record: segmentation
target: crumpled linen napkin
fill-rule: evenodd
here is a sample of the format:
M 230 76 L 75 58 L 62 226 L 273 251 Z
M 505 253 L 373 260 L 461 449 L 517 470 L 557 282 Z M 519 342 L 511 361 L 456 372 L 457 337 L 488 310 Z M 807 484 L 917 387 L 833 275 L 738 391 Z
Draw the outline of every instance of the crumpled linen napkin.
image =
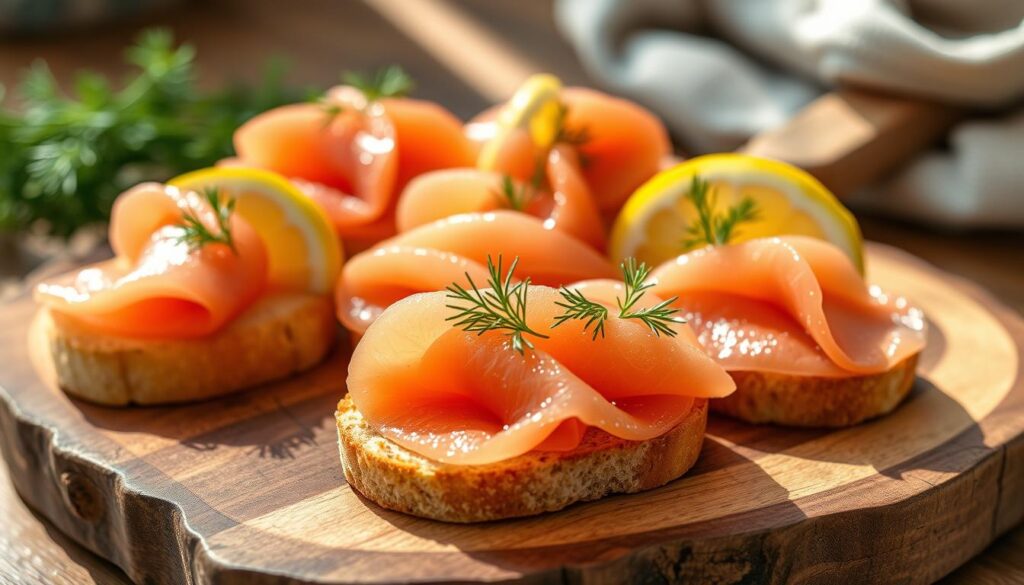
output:
M 956 125 L 945 148 L 927 152 L 886 181 L 857 193 L 851 200 L 854 205 L 951 227 L 1024 227 L 1024 5 L 1022 0 L 557 0 L 555 18 L 591 74 L 614 91 L 628 95 L 658 112 L 691 153 L 736 149 L 755 133 L 777 127 L 830 86 L 848 83 L 960 104 L 983 112 Z

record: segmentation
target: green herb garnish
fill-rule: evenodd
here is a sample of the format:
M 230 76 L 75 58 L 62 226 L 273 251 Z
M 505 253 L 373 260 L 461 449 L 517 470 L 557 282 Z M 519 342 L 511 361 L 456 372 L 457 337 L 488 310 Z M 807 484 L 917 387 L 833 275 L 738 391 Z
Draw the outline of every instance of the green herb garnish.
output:
M 556 121 L 555 143 L 563 143 L 578 147 L 589 142 L 591 138 L 587 127 L 573 128 L 569 128 L 566 123 L 566 119 L 568 114 L 568 106 L 563 103 L 560 103 Z
M 384 98 L 405 97 L 414 89 L 415 83 L 412 79 L 400 66 L 391 65 L 378 70 L 372 74 L 367 74 L 356 72 L 347 72 L 342 75 L 343 82 L 360 90 L 369 102 L 376 101 Z
M 651 270 L 644 262 L 637 265 L 635 258 L 627 258 L 620 266 L 624 281 L 624 298 L 616 297 L 619 310 L 618 318 L 641 320 L 645 324 L 659 337 L 662 333 L 672 338 L 678 333 L 671 328 L 675 324 L 686 323 L 675 315 L 679 311 L 671 306 L 679 297 L 674 297 L 647 308 L 637 309 L 633 308 L 648 289 L 654 285 L 645 282 Z M 555 303 L 564 308 L 565 312 L 555 318 L 554 328 L 569 320 L 585 320 L 584 331 L 593 325 L 594 331 L 592 338 L 596 340 L 598 334 L 604 337 L 604 323 L 608 315 L 607 308 L 600 304 L 589 300 L 578 290 L 562 287 L 559 291 L 564 301 Z
M 457 304 L 448 304 L 447 307 L 458 312 L 454 315 L 446 318 L 446 321 L 455 321 L 454 325 L 468 332 L 475 332 L 479 335 L 489 331 L 505 331 L 511 342 L 511 348 L 522 355 L 525 348 L 534 349 L 534 344 L 523 336 L 527 334 L 540 338 L 549 337 L 531 329 L 526 322 L 527 293 L 530 282 L 529 277 L 515 284 L 512 283 L 513 274 L 518 262 L 518 256 L 511 264 L 503 279 L 502 276 L 502 257 L 499 256 L 498 265 L 494 265 L 492 258 L 488 255 L 489 290 L 480 291 L 468 273 L 466 277 L 470 287 L 469 291 L 457 283 L 453 283 L 446 288 L 448 298 Z
M 327 96 L 323 96 L 316 100 L 316 102 L 319 106 L 324 114 L 323 127 L 325 129 L 331 125 L 335 120 L 339 116 L 343 113 L 345 109 L 342 105 L 331 100 Z
M 604 337 L 604 323 L 608 315 L 608 310 L 604 305 L 588 300 L 579 290 L 562 287 L 558 291 L 565 301 L 559 301 L 554 304 L 564 308 L 565 312 L 555 318 L 555 323 L 550 327 L 554 328 L 570 320 L 580 320 L 585 321 L 583 328 L 585 333 L 593 324 L 594 328 L 592 337 L 595 341 L 598 336 Z
M 217 222 L 217 233 L 213 232 L 191 209 L 183 213 L 182 222 L 183 233 L 178 237 L 178 241 L 187 245 L 191 250 L 196 251 L 210 244 L 224 244 L 237 254 L 230 228 L 230 218 L 234 211 L 236 202 L 235 198 L 229 198 L 223 201 L 217 188 L 204 189 L 203 195 L 210 207 L 214 212 Z
M 717 202 L 708 182 L 695 175 L 692 180 L 686 197 L 693 203 L 698 215 L 698 221 L 687 227 L 687 236 L 683 242 L 684 251 L 707 244 L 714 245 L 727 244 L 733 236 L 735 229 L 739 224 L 758 219 L 759 211 L 755 201 L 749 197 L 745 197 L 738 203 L 730 208 L 723 214 L 715 214 L 714 210 Z
M 619 317 L 637 319 L 643 322 L 658 336 L 663 333 L 673 338 L 677 333 L 670 326 L 685 322 L 674 316 L 679 310 L 670 307 L 679 297 L 665 300 L 653 306 L 633 311 L 634 306 L 648 289 L 654 285 L 645 282 L 650 272 L 650 268 L 644 263 L 637 264 L 636 259 L 631 257 L 626 259 L 620 266 L 623 275 L 625 290 L 625 299 L 617 298 L 618 306 L 620 310 Z
M 534 166 L 533 173 L 528 181 L 533 193 L 527 193 L 524 187 L 520 201 L 528 199 L 530 195 L 539 191 L 544 187 L 548 157 L 550 148 L 559 143 L 563 143 L 578 147 L 589 141 L 590 137 L 587 128 L 571 129 L 566 126 L 566 120 L 568 108 L 564 103 L 560 103 L 555 121 L 554 139 L 548 149 L 538 153 Z M 582 154 L 578 153 L 581 166 L 589 165 L 589 159 Z
M 523 211 L 533 196 L 534 192 L 529 186 L 525 184 L 517 187 L 514 180 L 510 176 L 506 175 L 502 177 L 502 185 L 500 193 L 504 198 L 509 208 L 516 211 Z
M 236 128 L 253 115 L 276 106 L 301 100 L 303 93 L 284 90 L 280 63 L 272 64 L 263 83 L 256 87 L 233 86 L 213 93 L 202 92 L 195 86 L 194 49 L 189 45 L 175 46 L 170 32 L 150 29 L 127 51 L 126 60 L 138 71 L 120 87 L 94 72 L 80 72 L 75 80 L 71 97 L 61 92 L 47 65 L 39 60 L 24 73 L 20 84 L 0 110 L 0 231 L 38 230 L 43 233 L 67 237 L 81 227 L 107 221 L 113 201 L 122 191 L 144 179 L 161 179 L 212 164 L 233 154 L 232 137 Z

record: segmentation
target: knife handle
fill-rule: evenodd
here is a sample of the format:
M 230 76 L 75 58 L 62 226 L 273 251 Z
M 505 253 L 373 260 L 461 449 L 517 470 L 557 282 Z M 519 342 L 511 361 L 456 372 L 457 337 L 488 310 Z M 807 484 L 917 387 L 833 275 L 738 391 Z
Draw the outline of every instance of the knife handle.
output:
M 807 170 L 840 197 L 873 182 L 900 166 L 923 149 L 939 140 L 963 114 L 960 109 L 930 101 L 888 95 L 861 90 L 839 89 L 819 97 L 782 126 L 755 136 L 739 150 L 744 153 L 785 161 Z

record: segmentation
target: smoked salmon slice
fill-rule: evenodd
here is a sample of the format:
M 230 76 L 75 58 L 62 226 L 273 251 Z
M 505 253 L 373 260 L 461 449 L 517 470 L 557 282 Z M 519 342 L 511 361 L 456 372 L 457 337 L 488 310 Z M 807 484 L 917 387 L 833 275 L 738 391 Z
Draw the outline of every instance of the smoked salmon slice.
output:
M 519 212 L 501 210 L 492 212 L 459 214 L 416 227 L 348 260 L 343 268 L 336 290 L 338 319 L 352 332 L 361 333 L 391 304 L 414 293 L 441 290 L 453 282 L 462 280 L 467 272 L 479 282 L 486 281 L 486 261 L 488 256 L 502 254 L 508 257 L 519 257 L 519 274 L 539 284 L 560 285 L 588 278 L 613 278 L 617 273 L 606 259 L 591 247 L 560 231 L 547 228 L 541 220 Z
M 580 158 L 582 178 L 604 218 L 613 218 L 632 192 L 661 169 L 664 161 L 672 153 L 671 144 L 665 127 L 655 115 L 635 103 L 587 88 L 569 87 L 561 90 L 561 98 L 566 107 L 565 127 L 580 138 L 573 146 Z M 500 150 L 499 170 L 525 181 L 533 170 L 534 152 L 525 131 L 518 140 L 512 140 Z M 506 105 L 502 104 L 482 113 L 467 125 L 467 135 L 480 146 L 497 134 L 496 123 L 497 114 Z
M 877 287 L 867 285 L 845 253 L 827 242 L 803 236 L 787 236 L 752 240 L 734 245 L 710 247 L 685 254 L 656 268 L 651 274 L 652 292 L 663 297 L 679 296 L 676 305 L 692 326 L 702 347 L 728 371 L 761 371 L 795 375 L 834 377 L 881 373 L 922 350 L 925 342 L 924 314 L 901 297 L 886 294 Z
M 368 330 L 352 356 L 347 384 L 352 400 L 367 420 L 385 437 L 414 452 L 444 463 L 475 465 L 499 462 L 536 449 L 565 451 L 575 448 L 587 427 L 594 426 L 622 439 L 640 441 L 660 436 L 684 420 L 697 399 L 724 397 L 736 388 L 732 380 L 689 336 L 658 337 L 636 320 L 608 318 L 605 337 L 594 339 L 577 320 L 551 328 L 560 312 L 558 290 L 532 285 L 527 292 L 529 326 L 549 338 L 534 338 L 535 349 L 521 355 L 509 349 L 507 337 L 496 330 L 479 335 L 456 328 L 447 319 L 453 312 L 445 292 L 419 293 L 390 306 Z M 610 294 L 596 294 L 597 289 L 614 286 L 606 281 L 588 283 L 588 293 L 603 299 Z
M 234 250 L 223 244 L 210 244 L 193 251 L 181 238 L 183 213 L 190 212 L 211 227 L 218 225 L 209 204 L 197 194 L 154 183 L 145 183 L 119 196 L 113 208 L 110 229 L 110 242 L 115 254 L 113 259 L 82 270 L 69 282 L 40 283 L 35 293 L 38 302 L 99 332 L 129 337 L 188 338 L 211 334 L 244 310 L 266 288 L 267 258 L 262 239 L 242 218 L 232 215 L 230 221 Z
M 324 104 L 297 104 L 280 107 L 258 115 L 237 130 L 234 139 L 237 158 L 226 163 L 270 169 L 290 178 L 325 210 L 342 238 L 360 248 L 394 234 L 394 208 L 398 194 L 414 176 L 437 169 L 473 166 L 475 155 L 471 143 L 463 136 L 461 122 L 441 107 L 433 103 L 405 98 L 390 98 L 368 103 L 360 90 L 347 86 L 340 86 L 329 91 L 325 103 L 337 109 L 329 111 Z
M 604 250 L 606 237 L 602 218 L 582 174 L 578 156 L 573 148 L 565 144 L 553 147 L 544 157 L 545 189 L 536 192 L 529 186 L 530 178 L 525 181 L 516 179 L 512 189 L 524 198 L 520 211 L 542 219 L 546 227 L 559 230 L 573 236 L 599 250 Z M 398 230 L 403 232 L 424 224 L 458 213 L 482 212 L 511 208 L 512 202 L 503 194 L 505 175 L 497 172 L 472 169 L 451 169 L 424 174 L 412 181 L 399 198 L 396 217 Z M 531 166 L 538 162 L 531 158 Z

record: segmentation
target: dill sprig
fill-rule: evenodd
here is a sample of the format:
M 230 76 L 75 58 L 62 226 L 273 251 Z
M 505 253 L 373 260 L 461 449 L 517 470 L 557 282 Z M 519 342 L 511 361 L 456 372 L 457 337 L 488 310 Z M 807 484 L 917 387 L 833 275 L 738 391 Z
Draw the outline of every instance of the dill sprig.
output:
M 568 144 L 575 147 L 581 146 L 590 140 L 590 135 L 586 127 L 570 129 L 566 124 L 566 120 L 568 112 L 568 106 L 563 103 L 559 103 L 554 123 L 553 141 L 549 144 L 537 145 L 543 148 L 537 155 L 533 170 L 528 183 L 533 192 L 527 192 L 524 186 L 520 201 L 527 199 L 531 195 L 541 190 L 545 186 L 548 156 L 551 148 L 560 143 Z M 577 152 L 581 166 L 587 166 L 590 161 L 582 152 Z
M 627 258 L 620 266 L 624 282 L 624 296 L 615 298 L 619 309 L 618 317 L 625 319 L 638 319 L 646 325 L 659 337 L 662 333 L 672 338 L 678 333 L 671 328 L 676 324 L 686 323 L 677 317 L 678 309 L 670 307 L 679 297 L 674 297 L 647 308 L 633 309 L 636 304 L 653 285 L 645 282 L 651 270 L 644 262 L 638 265 L 635 258 Z M 604 338 L 604 323 L 608 316 L 607 307 L 586 298 L 579 290 L 562 287 L 559 291 L 564 301 L 555 303 L 566 310 L 555 318 L 554 328 L 569 320 L 585 320 L 584 331 L 594 325 L 593 340 L 600 334 Z
M 502 179 L 502 184 L 500 193 L 504 198 L 509 208 L 516 211 L 523 211 L 533 196 L 533 190 L 526 184 L 517 187 L 515 182 L 510 176 L 506 175 Z
M 526 278 L 518 283 L 512 284 L 513 273 L 518 263 L 518 256 L 511 264 L 506 274 L 502 277 L 503 261 L 500 255 L 496 267 L 490 255 L 487 262 L 489 275 L 488 284 L 489 290 L 480 291 L 468 273 L 466 275 L 470 288 L 466 288 L 457 283 L 453 283 L 446 288 L 447 296 L 454 304 L 447 304 L 448 308 L 455 310 L 456 314 L 446 318 L 446 321 L 455 321 L 454 325 L 468 332 L 475 332 L 479 335 L 489 331 L 505 331 L 510 340 L 511 348 L 522 355 L 525 348 L 534 349 L 533 343 L 523 335 L 528 334 L 540 338 L 549 337 L 530 328 L 526 321 L 527 297 L 530 279 Z
M 648 326 L 657 335 L 664 334 L 673 338 L 677 333 L 670 326 L 686 322 L 674 316 L 679 311 L 671 306 L 679 297 L 673 297 L 650 307 L 634 310 L 633 307 L 653 284 L 645 282 L 651 270 L 644 262 L 638 264 L 635 258 L 629 257 L 620 266 L 623 276 L 625 290 L 624 299 L 620 298 L 616 299 L 620 310 L 619 317 L 624 318 L 638 319 Z
M 625 291 L 625 299 L 621 299 L 617 298 L 618 306 L 620 310 L 620 317 L 627 313 L 639 300 L 647 290 L 654 285 L 645 282 L 650 270 L 646 263 L 641 263 L 638 265 L 635 258 L 629 257 L 624 260 L 620 265 L 620 269 L 623 275 Z
M 384 98 L 405 97 L 415 88 L 415 82 L 399 65 L 391 65 L 378 70 L 372 74 L 349 71 L 342 74 L 343 82 L 360 90 L 364 95 L 367 101 L 376 101 Z
M 735 228 L 742 223 L 756 220 L 759 215 L 759 210 L 754 199 L 747 197 L 721 214 L 715 214 L 717 199 L 708 182 L 695 174 L 686 197 L 693 203 L 699 219 L 687 228 L 687 236 L 683 241 L 684 250 L 689 250 L 702 245 L 720 245 L 727 244 L 733 236 Z
M 578 289 L 569 289 L 565 287 L 560 287 L 559 292 L 565 302 L 559 301 L 554 304 L 564 308 L 565 312 L 555 318 L 555 323 L 550 327 L 554 328 L 570 320 L 585 320 L 583 328 L 584 332 L 594 325 L 592 339 L 596 340 L 597 336 L 605 337 L 604 324 L 608 315 L 608 309 L 602 304 L 588 300 Z
M 554 143 L 563 143 L 578 147 L 590 141 L 591 137 L 589 131 L 586 127 L 573 128 L 569 128 L 566 123 L 568 112 L 568 106 L 560 102 L 555 124 L 556 128 Z
M 648 326 L 656 335 L 664 334 L 670 337 L 673 337 L 678 333 L 670 327 L 675 324 L 685 323 L 685 321 L 675 316 L 679 309 L 672 308 L 671 304 L 677 300 L 677 296 L 672 298 L 665 300 L 653 306 L 625 313 L 620 313 L 620 318 L 627 318 L 638 319 Z
M 414 89 L 415 84 L 411 77 L 398 65 L 392 65 L 380 69 L 371 74 L 354 71 L 349 71 L 342 73 L 342 82 L 357 89 L 363 94 L 368 104 L 384 98 L 405 97 Z M 314 99 L 324 113 L 323 128 L 329 127 L 346 110 L 344 106 L 333 100 L 326 94 Z
M 185 244 L 193 251 L 198 250 L 209 244 L 224 244 L 237 254 L 229 224 L 236 205 L 236 200 L 230 197 L 223 201 L 217 188 L 208 188 L 203 191 L 203 196 L 214 212 L 217 223 L 217 233 L 213 232 L 191 209 L 183 213 L 182 220 L 183 233 L 178 237 L 178 241 Z
M 322 96 L 315 101 L 324 114 L 323 127 L 325 129 L 331 125 L 346 109 L 340 104 L 330 99 L 326 96 Z

